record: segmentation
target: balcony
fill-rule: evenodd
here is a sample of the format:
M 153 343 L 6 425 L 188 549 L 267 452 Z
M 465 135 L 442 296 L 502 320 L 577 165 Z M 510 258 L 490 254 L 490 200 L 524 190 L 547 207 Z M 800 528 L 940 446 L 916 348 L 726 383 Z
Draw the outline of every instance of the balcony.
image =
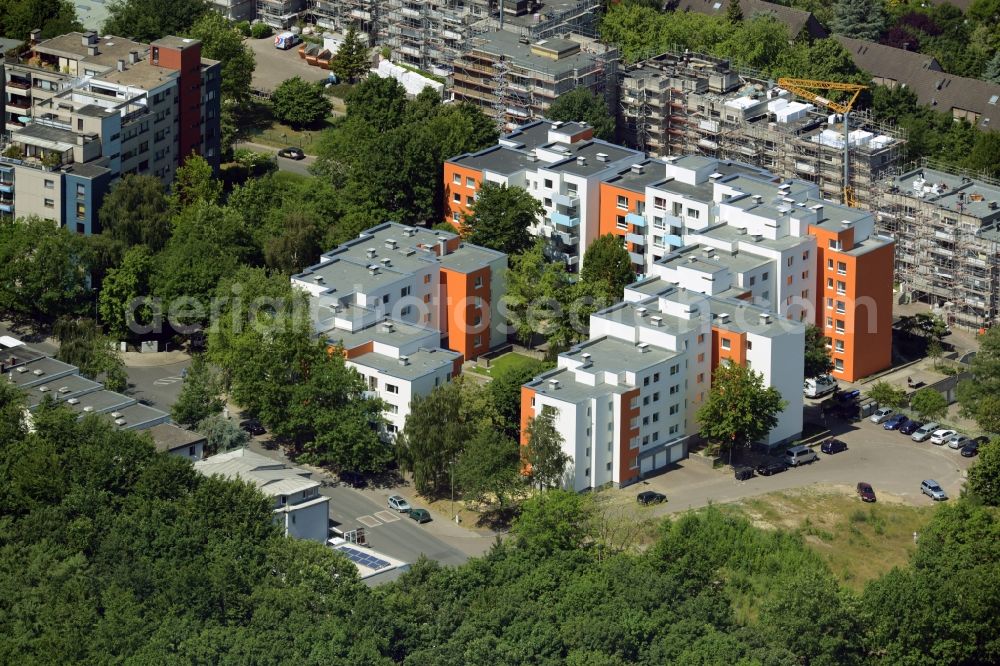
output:
M 565 214 L 557 212 L 553 212 L 549 214 L 549 218 L 552 223 L 567 228 L 571 228 L 578 227 L 580 223 L 579 217 L 572 217 L 572 218 Z
M 12 88 L 24 90 L 31 90 L 31 85 L 30 81 L 28 81 L 12 78 L 5 83 L 8 88 Z
M 646 224 L 645 218 L 641 215 L 634 213 L 627 213 L 625 217 L 627 223 L 635 227 L 640 228 L 644 228 Z
M 644 236 L 637 234 L 632 233 L 628 233 L 624 236 L 627 242 L 635 245 L 644 246 L 646 245 L 646 240 Z
M 641 266 L 645 266 L 645 260 L 643 255 L 638 253 L 633 252 L 629 252 L 629 257 L 633 264 Z
M 571 208 L 575 208 L 579 202 L 579 197 L 575 194 L 563 194 L 557 193 L 553 195 L 553 201 L 558 205 L 559 205 Z

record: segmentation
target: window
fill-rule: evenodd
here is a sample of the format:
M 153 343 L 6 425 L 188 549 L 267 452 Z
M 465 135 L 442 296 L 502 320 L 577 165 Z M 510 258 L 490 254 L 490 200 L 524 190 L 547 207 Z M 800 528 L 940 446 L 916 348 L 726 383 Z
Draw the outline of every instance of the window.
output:
M 769 290 L 765 290 L 761 295 L 761 298 L 765 300 L 769 300 Z
M 834 370 L 837 372 L 843 372 L 844 368 L 844 364 L 843 359 L 837 358 L 839 359 L 835 359 L 835 366 Z
M 550 207 L 552 206 L 552 202 L 551 198 L 544 198 L 544 207 Z
M 672 415 L 677 414 L 679 411 L 679 404 L 675 404 L 670 406 L 669 410 L 669 414 Z
M 764 281 L 768 281 L 769 279 L 769 272 L 764 272 L 762 275 L 762 280 Z
M 473 345 L 474 347 L 478 347 L 482 345 L 482 335 L 478 335 L 474 337 L 473 341 Z
M 808 279 L 809 273 L 809 271 L 808 270 L 801 272 L 801 278 L 804 280 Z
M 793 276 L 789 275 L 786 279 L 786 285 L 791 285 L 793 282 Z
M 431 275 L 430 274 L 426 274 L 425 276 L 424 274 L 423 280 L 424 284 L 426 284 L 430 283 L 431 279 Z
M 643 417 L 642 421 L 642 425 L 645 426 L 649 424 L 649 417 L 647 416 L 648 417 Z
M 827 298 L 826 301 L 826 305 L 827 309 L 832 309 L 833 305 L 833 299 L 831 298 Z
M 576 183 L 567 183 L 566 186 L 568 196 L 572 197 L 576 196 L 578 192 Z
M 402 317 L 406 317 L 410 315 L 412 310 L 411 306 L 405 306 L 401 309 L 400 314 Z
M 731 349 L 731 343 L 730 339 L 724 337 L 721 341 L 721 345 L 722 349 L 728 350 Z
M 475 188 L 476 184 L 474 178 L 466 176 L 466 187 L 469 188 Z
M 845 329 L 845 324 L 843 320 L 836 320 L 836 324 L 835 328 L 836 332 L 840 333 L 844 333 Z
M 700 215 L 700 211 L 692 208 L 687 208 L 687 217 L 694 219 L 699 219 Z
M 788 267 L 791 267 L 793 263 L 793 257 L 789 256 L 787 259 L 786 264 Z
M 475 201 L 474 197 L 472 196 L 467 196 L 466 199 L 466 205 L 469 206 L 473 206 Z
M 653 217 L 653 225 L 655 229 L 664 230 L 666 226 L 664 219 L 661 217 Z
M 606 470 L 610 472 L 612 469 L 612 464 L 610 461 L 606 463 Z
M 652 441 L 654 442 L 658 441 L 659 435 L 659 433 L 658 432 L 654 432 L 652 437 Z
M 643 399 L 643 405 L 646 406 L 650 403 L 650 398 L 649 396 L 645 396 Z
M 622 195 L 617 195 L 617 207 L 620 209 L 628 209 L 628 198 Z
M 669 392 L 670 395 L 673 395 L 679 392 L 679 385 L 674 385 L 670 387 Z
M 839 353 L 843 353 L 844 351 L 844 341 L 842 340 L 836 340 L 834 345 L 835 351 Z
M 809 296 L 809 291 L 804 289 L 801 293 L 801 298 L 804 300 L 808 300 Z
M 754 275 L 749 277 L 748 285 L 749 287 L 753 287 L 755 283 L 756 279 Z
M 752 342 L 751 340 L 747 340 L 746 343 L 746 349 L 748 350 L 752 350 Z
M 803 261 L 807 261 L 809 258 L 809 250 L 805 250 L 802 255 L 802 257 Z
M 827 317 L 826 320 L 826 328 L 832 328 L 833 326 L 833 321 L 832 317 Z
M 699 383 L 699 384 L 704 382 L 704 373 L 699 373 L 697 376 L 697 383 Z
M 653 402 L 657 402 L 658 401 L 660 397 L 660 393 L 655 391 L 652 398 Z
M 405 297 L 411 294 L 411 287 L 409 286 L 405 286 L 407 287 L 402 288 L 400 293 L 401 297 Z
M 654 209 L 661 210 L 666 210 L 666 202 L 665 198 L 659 197 L 654 197 Z
M 660 376 L 659 372 L 655 372 L 653 375 L 653 382 L 658 382 L 660 378 Z
M 617 229 L 624 230 L 628 228 L 626 222 L 625 217 L 621 215 L 616 215 L 616 225 Z
M 483 286 L 483 277 L 481 276 L 477 276 L 474 281 L 474 286 L 475 288 L 479 288 Z
M 456 203 L 461 203 L 461 196 L 460 194 L 456 192 L 457 193 L 453 193 L 453 202 Z
M 54 200 L 52 199 L 44 199 L 44 206 L 47 208 L 54 208 Z
M 839 240 L 835 239 L 830 239 L 828 245 L 829 249 L 837 250 L 841 250 L 841 244 Z
M 77 184 L 76 189 L 76 193 L 78 197 L 81 197 L 86 195 L 86 186 L 83 184 Z
M 679 364 L 676 364 L 670 367 L 670 374 L 671 376 L 676 375 L 679 371 Z
M 590 469 L 589 467 L 585 469 L 585 476 L 588 477 L 590 476 Z
M 827 288 L 832 290 L 834 286 L 832 278 L 827 278 Z
M 846 282 L 837 280 L 837 293 L 841 295 L 845 294 L 846 292 Z
M 384 294 L 382 298 L 382 302 L 383 304 L 387 304 L 389 301 L 389 296 L 388 294 Z
M 77 128 L 78 132 L 83 130 L 83 119 L 78 117 L 77 122 Z
M 787 298 L 786 296 L 786 305 L 788 305 L 790 306 L 792 302 L 792 296 L 788 296 Z
M 398 394 L 398 386 L 390 384 L 386 384 L 386 391 L 389 393 L 394 394 Z
M 846 275 L 847 270 L 846 263 L 844 262 L 838 262 L 837 265 L 837 271 L 839 275 Z
M 459 222 L 460 220 L 460 213 L 456 211 L 452 213 L 453 221 L 455 222 Z
M 703 363 L 705 359 L 705 354 L 703 353 L 699 353 L 697 357 L 697 362 L 699 363 Z
M 833 259 L 828 259 L 827 266 L 828 269 L 831 270 L 833 269 Z
M 86 233 L 86 226 L 83 222 L 78 222 L 76 225 L 76 232 L 81 235 Z
M 45 179 L 44 181 L 44 185 L 45 189 L 54 189 L 54 181 L 49 179 Z
M 843 301 L 839 301 L 839 299 L 836 303 L 836 312 L 841 314 L 845 313 L 846 309 L 845 308 L 845 302 Z
M 453 184 L 461 185 L 461 176 L 457 173 L 453 175 Z
M 652 420 L 654 423 L 659 421 L 659 413 L 657 412 L 652 415 Z
M 550 179 L 544 179 L 544 187 L 547 189 L 551 189 L 553 185 L 553 181 Z
M 674 425 L 670 426 L 668 433 L 668 434 L 672 435 L 677 433 L 679 430 L 679 425 Z
M 386 403 L 385 410 L 383 411 L 393 414 L 398 414 L 398 406 L 393 404 Z
M 643 379 L 643 385 L 645 386 L 649 386 L 650 380 L 650 376 L 649 378 L 648 376 Z
M 81 220 L 86 218 L 86 208 L 85 204 L 81 203 L 77 203 L 76 208 L 76 217 Z
M 697 343 L 699 344 L 703 344 L 705 339 L 705 335 L 700 333 L 697 337 Z

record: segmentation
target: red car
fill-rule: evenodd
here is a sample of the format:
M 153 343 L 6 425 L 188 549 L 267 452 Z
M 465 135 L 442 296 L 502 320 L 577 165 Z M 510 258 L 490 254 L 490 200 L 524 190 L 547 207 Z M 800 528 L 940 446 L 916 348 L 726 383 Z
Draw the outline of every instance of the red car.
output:
M 860 498 L 864 502 L 876 502 L 876 495 L 871 485 L 864 482 L 859 482 L 857 485 L 857 492 Z

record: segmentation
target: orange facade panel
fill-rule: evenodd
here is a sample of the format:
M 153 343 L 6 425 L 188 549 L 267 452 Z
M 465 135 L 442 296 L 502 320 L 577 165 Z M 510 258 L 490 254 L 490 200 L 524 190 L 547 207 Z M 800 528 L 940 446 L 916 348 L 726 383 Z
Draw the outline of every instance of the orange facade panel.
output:
M 639 477 L 640 471 L 637 462 L 639 448 L 632 449 L 630 444 L 633 439 L 639 436 L 639 427 L 632 428 L 632 419 L 639 420 L 640 410 L 638 397 L 640 392 L 639 387 L 621 394 L 621 416 L 619 426 L 619 482 L 622 486 Z M 631 405 L 635 400 L 635 407 Z
M 738 365 L 745 365 L 746 359 L 746 333 L 733 332 L 712 326 L 712 353 L 711 366 L 712 372 L 723 361 L 727 360 Z
M 490 342 L 490 304 L 491 300 L 490 285 L 491 271 L 489 266 L 469 273 L 461 273 L 445 268 L 441 268 L 441 281 L 445 306 L 445 316 L 442 321 L 442 333 L 448 348 L 461 354 L 466 359 L 474 359 L 489 350 Z
M 459 232 L 463 232 L 462 223 L 464 216 L 471 213 L 470 198 L 474 198 L 483 181 L 481 170 L 469 168 L 453 162 L 445 162 L 443 167 L 444 203 L 444 221 L 455 227 Z M 469 187 L 470 178 L 473 186 Z

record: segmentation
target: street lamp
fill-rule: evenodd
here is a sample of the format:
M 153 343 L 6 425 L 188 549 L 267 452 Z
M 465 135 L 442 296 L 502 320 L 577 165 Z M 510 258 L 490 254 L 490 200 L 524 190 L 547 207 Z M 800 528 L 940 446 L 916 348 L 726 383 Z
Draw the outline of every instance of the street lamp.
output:
M 451 500 L 451 520 L 454 521 L 456 517 L 454 509 L 454 464 L 455 462 L 453 458 L 449 463 L 450 469 L 450 478 Z

